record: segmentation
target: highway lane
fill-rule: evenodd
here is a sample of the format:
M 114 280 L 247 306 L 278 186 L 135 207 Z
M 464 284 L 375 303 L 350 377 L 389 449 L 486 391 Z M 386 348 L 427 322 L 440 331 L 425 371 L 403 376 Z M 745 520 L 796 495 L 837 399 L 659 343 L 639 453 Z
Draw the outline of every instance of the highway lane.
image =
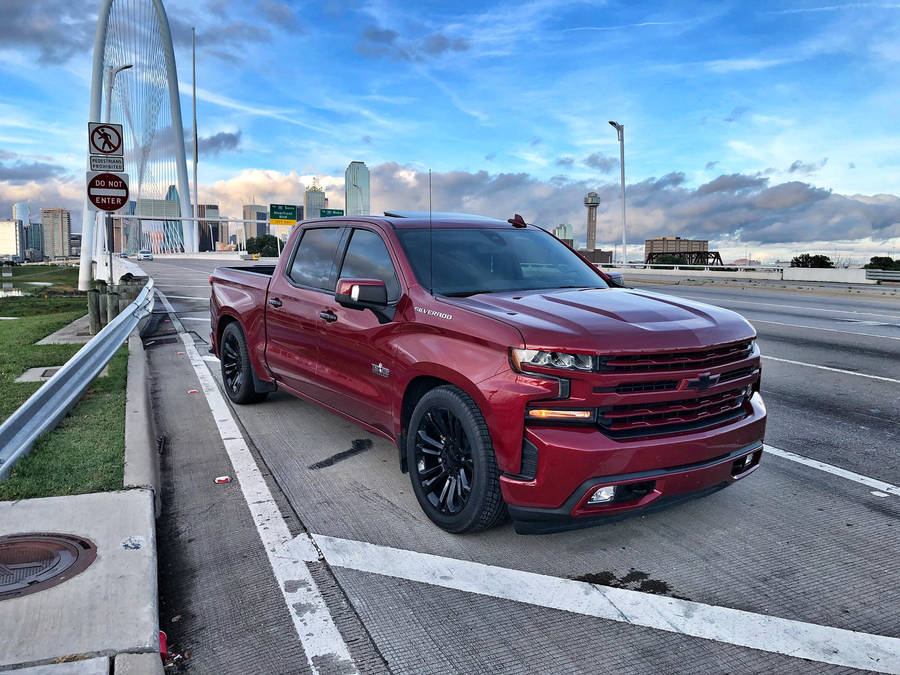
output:
M 896 497 L 875 497 L 867 487 L 769 455 L 756 475 L 716 495 L 669 511 L 581 531 L 537 537 L 520 537 L 507 525 L 476 536 L 456 537 L 435 529 L 419 510 L 406 476 L 398 472 L 395 447 L 375 438 L 369 450 L 320 470 L 311 467 L 368 437 L 361 429 L 309 404 L 277 392 L 259 406 L 235 407 L 235 414 L 309 532 L 556 576 L 577 577 L 593 573 L 617 583 L 633 571 L 654 589 L 700 602 L 883 635 L 900 633 L 900 594 L 896 587 L 899 506 Z M 700 669 L 802 671 L 806 663 L 746 649 L 609 623 L 418 584 L 389 577 L 336 569 L 345 592 L 389 663 L 400 670 L 464 670 L 489 648 L 509 660 L 521 659 L 521 635 L 528 635 L 534 663 L 578 670 L 592 667 L 582 650 L 590 643 L 593 657 L 614 660 L 630 653 L 634 666 L 683 670 L 685 663 L 664 655 L 675 649 Z M 776 361 L 764 362 L 764 391 L 770 410 L 768 443 L 897 484 L 897 384 Z M 832 299 L 779 293 L 781 318 L 790 309 L 789 321 L 757 325 L 764 353 L 791 360 L 893 377 L 899 341 L 795 329 L 779 324 L 815 322 L 815 310 Z M 214 263 L 200 259 L 145 263 L 187 329 L 208 340 L 208 274 Z M 705 300 L 749 314 L 737 301 L 749 296 L 705 289 Z M 891 306 L 863 301 L 863 311 L 891 315 Z M 818 318 L 818 326 L 830 326 L 832 312 Z M 774 318 L 775 309 L 767 307 L 757 318 Z M 861 305 L 835 305 L 848 312 Z M 664 290 L 680 293 L 684 287 L 668 287 Z

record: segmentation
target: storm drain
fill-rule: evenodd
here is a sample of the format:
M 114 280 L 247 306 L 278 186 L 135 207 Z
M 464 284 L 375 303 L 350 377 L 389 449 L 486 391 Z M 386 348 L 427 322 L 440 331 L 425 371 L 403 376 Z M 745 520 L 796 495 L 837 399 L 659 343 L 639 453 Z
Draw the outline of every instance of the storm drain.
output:
M 96 546 L 89 540 L 74 535 L 40 533 L 0 536 L 0 601 L 37 592 L 59 584 L 85 570 L 96 559 Z

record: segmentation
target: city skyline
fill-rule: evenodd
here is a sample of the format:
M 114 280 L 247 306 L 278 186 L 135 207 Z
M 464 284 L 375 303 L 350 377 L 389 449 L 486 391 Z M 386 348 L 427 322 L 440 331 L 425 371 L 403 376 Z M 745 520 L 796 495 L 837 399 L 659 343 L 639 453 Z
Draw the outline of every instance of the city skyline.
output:
M 257 8 L 228 0 L 213 6 L 167 0 L 179 69 L 183 111 L 190 107 L 190 25 L 198 27 L 199 202 L 219 204 L 222 215 L 237 215 L 247 193 L 267 203 L 292 203 L 316 175 L 335 209 L 344 207 L 344 169 L 351 160 L 364 160 L 378 189 L 369 210 L 424 207 L 430 167 L 434 207 L 507 218 L 515 211 L 544 226 L 573 222 L 576 239 L 584 239 L 583 194 L 594 190 L 601 198 L 597 216 L 597 246 L 609 246 L 620 238 L 616 138 L 604 121 L 615 118 L 625 125 L 630 245 L 661 234 L 705 238 L 720 250 L 741 254 L 748 245 L 774 259 L 800 250 L 829 249 L 861 254 L 900 248 L 900 210 L 895 97 L 897 53 L 891 36 L 900 31 L 900 11 L 891 6 L 848 4 L 821 7 L 798 2 L 772 7 L 559 2 L 459 4 L 429 8 L 369 4 L 304 8 L 303 18 L 292 3 L 272 1 Z M 1 49 L 0 75 L 7 90 L 21 92 L 15 103 L 0 104 L 0 207 L 5 212 L 15 202 L 72 208 L 74 230 L 80 226 L 90 42 L 99 2 L 78 0 L 61 10 L 45 1 L 11 8 L 15 32 Z M 227 29 L 243 59 L 222 48 L 215 31 Z M 68 30 L 42 35 L 59 10 Z M 250 89 L 268 94 L 249 101 L 238 93 Z M 77 103 L 64 107 L 55 104 L 61 97 Z M 303 88 L 288 86 L 302 75 Z

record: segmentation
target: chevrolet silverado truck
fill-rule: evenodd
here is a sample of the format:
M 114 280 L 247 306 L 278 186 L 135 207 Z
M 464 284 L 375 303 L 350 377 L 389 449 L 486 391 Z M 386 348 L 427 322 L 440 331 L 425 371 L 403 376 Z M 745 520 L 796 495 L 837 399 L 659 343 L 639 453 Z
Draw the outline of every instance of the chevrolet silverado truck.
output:
M 224 390 L 235 404 L 257 403 L 277 388 L 316 403 L 397 445 L 401 470 L 409 473 L 414 493 L 426 515 L 439 527 L 458 533 L 485 530 L 511 515 L 518 532 L 543 532 L 576 527 L 632 512 L 644 512 L 721 489 L 755 471 L 762 455 L 766 412 L 760 393 L 760 357 L 754 328 L 736 312 L 618 284 L 549 233 L 517 217 L 507 221 L 457 214 L 390 212 L 383 217 L 359 216 L 305 221 L 293 229 L 276 266 L 218 267 L 211 276 L 211 349 L 220 359 Z

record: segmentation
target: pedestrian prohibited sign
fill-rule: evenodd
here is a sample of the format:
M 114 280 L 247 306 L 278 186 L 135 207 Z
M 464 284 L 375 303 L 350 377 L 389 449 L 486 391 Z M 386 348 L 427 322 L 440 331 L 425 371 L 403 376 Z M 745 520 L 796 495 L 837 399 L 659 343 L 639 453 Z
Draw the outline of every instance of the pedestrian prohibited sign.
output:
M 88 171 L 87 176 L 87 196 L 92 210 L 114 211 L 122 208 L 127 204 L 129 195 L 128 182 L 128 175 L 123 173 L 93 172 Z
M 121 124 L 103 123 L 90 122 L 89 125 L 89 148 L 90 154 L 96 154 L 108 156 L 112 155 L 123 156 L 123 128 Z

